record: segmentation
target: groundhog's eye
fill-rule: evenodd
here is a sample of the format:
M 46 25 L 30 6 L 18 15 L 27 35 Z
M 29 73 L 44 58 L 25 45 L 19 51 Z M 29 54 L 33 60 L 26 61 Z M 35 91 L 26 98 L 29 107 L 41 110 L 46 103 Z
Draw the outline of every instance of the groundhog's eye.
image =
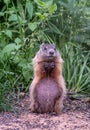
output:
M 53 49 L 56 51 L 56 48 Z
M 44 46 L 44 50 L 47 50 L 46 46 L 45 48 Z

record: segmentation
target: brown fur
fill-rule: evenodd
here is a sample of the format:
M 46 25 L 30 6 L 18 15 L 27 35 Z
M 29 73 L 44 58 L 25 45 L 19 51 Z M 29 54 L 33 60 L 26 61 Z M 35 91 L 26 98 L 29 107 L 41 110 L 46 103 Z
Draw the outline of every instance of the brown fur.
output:
M 55 57 L 51 59 L 47 59 L 49 58 L 43 54 L 42 56 L 42 53 L 44 53 L 41 48 L 37 53 L 34 59 L 33 60 L 34 74 L 34 78 L 31 84 L 30 89 L 31 107 L 30 105 L 31 111 L 35 112 L 46 113 L 51 112 L 55 112 L 56 114 L 60 114 L 63 107 L 63 100 L 66 94 L 66 89 L 64 80 L 62 74 L 62 65 L 63 61 L 58 51 L 59 50 L 54 51 L 55 55 Z M 50 48 L 54 48 L 52 47 L 53 45 L 51 44 L 42 45 L 42 46 L 46 46 L 48 51 Z

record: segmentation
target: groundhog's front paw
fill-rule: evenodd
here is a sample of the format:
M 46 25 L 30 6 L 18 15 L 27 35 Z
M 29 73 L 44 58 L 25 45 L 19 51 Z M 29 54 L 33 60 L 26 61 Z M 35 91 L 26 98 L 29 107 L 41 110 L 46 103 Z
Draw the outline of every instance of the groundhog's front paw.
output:
M 53 70 L 55 67 L 55 63 L 53 62 L 51 62 L 50 66 Z
M 49 66 L 47 62 L 44 62 L 43 67 L 43 72 L 46 72 L 47 71 Z
M 44 64 L 44 68 L 47 69 L 48 67 L 48 63 L 46 61 Z

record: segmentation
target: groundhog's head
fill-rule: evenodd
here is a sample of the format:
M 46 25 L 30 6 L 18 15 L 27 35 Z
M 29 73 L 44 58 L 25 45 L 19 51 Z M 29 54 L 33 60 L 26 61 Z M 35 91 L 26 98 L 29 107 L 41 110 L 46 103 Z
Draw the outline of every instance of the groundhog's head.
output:
M 45 43 L 41 44 L 39 52 L 40 57 L 51 60 L 57 58 L 59 55 L 60 57 L 58 50 L 57 50 L 55 45 L 53 44 L 43 44 Z

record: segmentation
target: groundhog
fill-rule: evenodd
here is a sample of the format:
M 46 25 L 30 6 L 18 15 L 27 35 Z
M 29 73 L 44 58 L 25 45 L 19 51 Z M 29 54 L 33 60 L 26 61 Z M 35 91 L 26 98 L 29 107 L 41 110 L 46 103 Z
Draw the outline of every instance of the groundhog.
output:
M 30 92 L 31 104 L 30 108 L 32 112 L 43 113 L 50 113 L 55 112 L 56 114 L 60 114 L 63 107 L 63 100 L 66 94 L 66 89 L 64 79 L 62 75 L 62 65 L 63 61 L 60 55 L 58 50 L 56 48 L 54 44 L 41 44 L 40 48 L 33 60 L 34 74 L 34 78 L 31 84 L 30 88 Z

